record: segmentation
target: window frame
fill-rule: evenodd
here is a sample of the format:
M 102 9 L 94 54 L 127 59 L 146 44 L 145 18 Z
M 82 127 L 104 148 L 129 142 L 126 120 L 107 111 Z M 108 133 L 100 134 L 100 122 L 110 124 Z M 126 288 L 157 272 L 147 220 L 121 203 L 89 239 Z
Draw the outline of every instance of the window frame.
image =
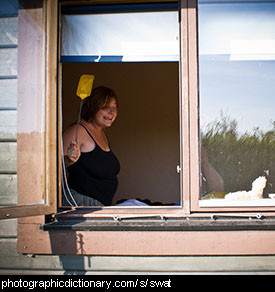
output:
M 198 84 L 199 80 L 198 75 L 199 71 L 198 56 L 198 37 L 197 14 L 198 4 L 197 0 L 181 0 L 179 6 L 180 12 L 180 59 L 179 63 L 180 71 L 179 77 L 180 83 L 180 101 L 179 105 L 180 113 L 180 173 L 181 195 L 181 207 L 151 207 L 146 208 L 126 207 L 106 207 L 102 210 L 98 210 L 91 215 L 96 217 L 101 215 L 102 216 L 118 214 L 132 215 L 133 216 L 142 214 L 161 215 L 173 217 L 199 216 L 203 217 L 212 214 L 223 212 L 242 212 L 245 214 L 249 212 L 265 213 L 270 216 L 273 215 L 272 211 L 275 211 L 275 206 L 262 206 L 256 207 L 246 206 L 228 207 L 224 206 L 214 207 L 203 207 L 199 206 L 200 190 L 200 169 L 199 165 L 200 157 L 200 150 L 199 111 L 199 97 Z
M 199 206 L 200 193 L 199 188 L 200 183 L 198 173 L 200 173 L 200 169 L 197 161 L 200 161 L 200 151 L 196 151 L 196 149 L 200 149 L 199 147 L 201 143 L 200 138 L 200 133 L 198 132 L 199 126 L 199 85 L 198 42 L 198 25 L 197 27 L 198 19 L 198 0 L 191 0 L 191 2 L 196 2 L 196 14 L 191 15 L 192 22 L 190 26 L 191 30 L 189 34 L 190 36 L 189 50 L 190 56 L 189 62 L 191 63 L 190 68 L 197 69 L 197 71 L 190 74 L 190 110 L 192 113 L 190 116 L 190 130 L 191 128 L 190 141 L 191 145 L 195 145 L 191 151 L 190 155 L 191 159 L 190 163 L 191 165 L 191 192 L 192 196 L 191 201 L 191 211 L 197 213 L 213 213 L 224 212 L 237 213 L 242 212 L 245 214 L 248 212 L 258 212 L 265 213 L 271 216 L 275 216 L 275 206 L 261 206 L 259 203 L 259 206 L 249 206 L 249 204 L 246 206 L 239 205 L 233 206 L 219 205 L 221 206 Z M 196 52 L 196 56 L 191 53 Z M 196 25 L 196 29 L 192 29 Z M 199 142 L 197 145 L 197 140 Z
M 124 214 L 128 215 L 143 214 L 148 214 L 157 215 L 161 213 L 171 216 L 178 216 L 182 206 L 150 206 L 143 208 L 138 207 L 116 206 L 107 206 L 100 210 L 95 207 L 88 207 L 91 211 L 92 216 L 96 216 L 96 218 L 102 216 L 112 216 L 115 214 Z M 147 4 L 146 1 L 141 1 L 142 3 L 130 3 L 123 4 L 124 1 L 119 0 L 115 2 L 106 0 L 103 5 L 104 5 L 106 1 L 106 5 L 110 4 L 112 13 L 119 12 L 121 8 L 125 10 L 129 11 L 129 6 L 133 4 L 134 11 L 140 11 L 145 12 L 147 6 L 149 11 L 155 11 L 155 4 L 160 3 L 178 3 L 178 1 L 172 0 L 167 1 L 157 0 L 151 1 Z M 60 4 L 60 13 L 63 9 L 67 12 L 72 13 L 74 7 L 71 2 L 68 3 L 68 7 L 66 7 L 66 1 L 62 1 Z M 61 98 L 62 78 L 61 73 L 60 73 L 59 82 L 59 98 L 58 102 L 60 111 L 61 107 L 61 103 L 60 96 Z M 59 73 L 62 72 L 61 65 L 62 67 L 62 58 L 59 51 Z M 80 208 L 76 208 L 74 212 L 81 214 L 82 213 L 81 209 L 87 210 L 87 208 Z M 61 147 L 61 138 L 62 136 L 59 130 L 59 147 Z M 61 200 L 61 186 L 59 186 L 59 203 Z M 60 28 L 59 35 L 61 35 L 61 16 L 60 14 L 59 26 Z M 59 170 L 59 182 L 62 178 L 61 168 Z M 161 6 L 160 11 L 166 7 L 171 10 L 171 6 Z M 182 156 L 180 153 L 180 164 L 179 169 L 182 169 L 181 164 L 182 166 L 181 157 Z M 61 165 L 61 153 L 59 153 L 59 165 Z M 181 175 L 183 171 L 180 171 L 180 185 L 182 185 L 181 181 L 182 181 Z M 61 129 L 61 120 L 59 120 L 58 128 Z M 179 70 L 180 72 L 181 62 L 179 59 Z M 92 7 L 91 10 L 93 11 L 98 9 Z M 181 129 L 180 131 L 180 143 L 182 139 L 181 136 Z M 81 6 L 77 8 L 79 8 L 81 12 L 83 12 Z M 180 104 L 181 104 L 180 91 L 179 93 Z M 179 115 L 181 115 L 181 111 L 179 109 Z M 100 11 L 102 10 L 102 7 L 99 7 Z M 180 30 L 180 22 L 179 24 L 179 32 Z M 88 5 L 92 3 L 87 2 Z M 117 8 L 114 6 L 118 4 Z M 97 5 L 96 1 L 94 5 Z M 181 128 L 181 122 L 179 127 Z M 182 204 L 182 198 L 181 201 Z
M 83 209 L 75 209 L 71 212 L 67 212 L 67 216 L 80 216 L 93 218 L 110 217 L 117 215 L 133 216 L 140 215 L 159 215 L 172 218 L 205 217 L 222 212 L 231 214 L 237 212 L 257 214 L 261 212 L 267 216 L 274 216 L 275 207 L 199 207 L 199 200 L 199 150 L 200 146 L 199 133 L 199 121 L 198 76 L 197 41 L 197 0 L 180 0 L 180 42 L 181 46 L 180 53 L 180 79 L 180 140 L 180 174 L 182 206 L 178 207 L 166 207 L 168 206 L 142 208 L 130 207 L 104 207 L 101 211 L 95 208 Z M 58 113 L 60 105 L 61 87 L 60 52 L 57 56 L 58 50 L 57 46 L 58 42 L 49 41 L 53 39 L 58 40 L 58 16 L 59 6 L 66 2 L 55 0 L 46 2 L 46 59 L 46 83 L 45 87 L 46 105 L 45 155 L 44 166 L 47 174 L 44 181 L 45 193 L 45 204 L 23 205 L 12 207 L 4 207 L 0 209 L 0 217 L 4 219 L 9 218 L 39 215 L 56 214 L 57 210 L 57 193 L 61 194 L 61 162 L 60 143 L 61 139 L 60 126 L 61 121 Z M 55 124 L 59 124 L 58 131 Z
M 258 212 L 263 212 L 269 215 L 273 215 L 272 211 L 275 211 L 275 206 L 261 206 L 257 207 L 247 206 L 228 207 L 224 206 L 212 207 L 203 207 L 199 206 L 200 190 L 200 169 L 199 165 L 200 157 L 200 150 L 199 111 L 199 106 L 198 75 L 199 71 L 198 56 L 198 42 L 197 37 L 198 33 L 197 18 L 197 0 L 181 0 L 179 5 L 180 31 L 180 59 L 179 63 L 180 97 L 179 107 L 180 113 L 180 178 L 181 200 L 181 207 L 151 207 L 146 208 L 126 207 L 116 207 L 114 206 L 106 207 L 102 210 L 96 210 L 96 217 L 101 215 L 103 216 L 117 214 L 127 214 L 131 215 L 148 214 L 156 215 L 159 214 L 172 217 L 203 216 L 212 213 L 228 212 L 232 213 L 237 212 Z M 94 211 L 92 216 L 95 216 Z

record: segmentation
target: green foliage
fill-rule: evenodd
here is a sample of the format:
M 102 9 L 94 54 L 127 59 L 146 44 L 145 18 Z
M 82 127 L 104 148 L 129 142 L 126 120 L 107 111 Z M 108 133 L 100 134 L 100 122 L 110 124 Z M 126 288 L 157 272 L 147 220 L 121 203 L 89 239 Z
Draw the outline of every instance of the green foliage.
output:
M 253 129 L 252 133 L 247 132 L 241 135 L 238 134 L 237 121 L 224 116 L 222 113 L 220 119 L 208 125 L 207 131 L 201 133 L 202 145 L 206 148 L 210 163 L 214 166 L 224 179 L 225 191 L 250 190 L 252 182 L 259 176 L 264 175 L 268 178 L 268 182 L 265 190 L 265 194 L 270 193 L 275 193 L 275 121 L 273 121 L 271 130 L 264 132 L 257 128 Z

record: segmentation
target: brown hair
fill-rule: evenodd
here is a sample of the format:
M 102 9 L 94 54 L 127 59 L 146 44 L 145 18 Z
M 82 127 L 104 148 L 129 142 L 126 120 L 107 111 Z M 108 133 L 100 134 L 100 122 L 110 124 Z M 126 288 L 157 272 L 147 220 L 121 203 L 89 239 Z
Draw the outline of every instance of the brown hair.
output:
M 86 121 L 93 119 L 98 111 L 99 110 L 105 106 L 108 105 L 111 99 L 114 98 L 118 105 L 118 99 L 115 93 L 112 89 L 103 86 L 99 86 L 92 90 L 92 94 L 88 97 L 85 100 L 82 108 L 81 117 L 83 119 Z

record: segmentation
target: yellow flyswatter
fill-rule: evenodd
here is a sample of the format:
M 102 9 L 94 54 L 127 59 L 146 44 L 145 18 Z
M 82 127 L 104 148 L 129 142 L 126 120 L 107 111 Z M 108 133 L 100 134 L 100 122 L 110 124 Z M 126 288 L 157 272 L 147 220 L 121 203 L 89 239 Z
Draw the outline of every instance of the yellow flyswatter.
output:
M 76 135 L 76 139 L 75 139 L 77 142 L 78 132 L 78 126 L 80 122 L 81 116 L 82 107 L 84 99 L 91 95 L 93 84 L 95 77 L 94 75 L 84 74 L 80 77 L 78 84 L 76 95 L 81 98 L 77 124 Z
M 82 100 L 91 95 L 92 89 L 93 84 L 95 76 L 93 75 L 84 74 L 80 77 L 77 89 L 76 95 L 82 99 Z

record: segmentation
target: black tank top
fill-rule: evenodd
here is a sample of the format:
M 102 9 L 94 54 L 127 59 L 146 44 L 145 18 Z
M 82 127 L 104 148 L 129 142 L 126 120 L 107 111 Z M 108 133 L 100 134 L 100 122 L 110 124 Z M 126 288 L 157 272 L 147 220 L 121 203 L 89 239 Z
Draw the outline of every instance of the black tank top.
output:
M 119 173 L 120 169 L 120 165 L 118 160 L 111 150 L 109 151 L 105 151 L 99 147 L 94 139 L 90 133 L 84 125 L 79 124 L 84 128 L 91 138 L 95 143 L 95 147 L 92 151 L 88 152 L 82 152 L 80 157 L 78 161 L 74 164 L 68 167 L 68 171 L 69 175 L 68 180 L 69 186 L 80 194 L 88 196 L 98 200 L 105 205 L 111 205 L 114 196 L 118 186 L 117 174 Z

